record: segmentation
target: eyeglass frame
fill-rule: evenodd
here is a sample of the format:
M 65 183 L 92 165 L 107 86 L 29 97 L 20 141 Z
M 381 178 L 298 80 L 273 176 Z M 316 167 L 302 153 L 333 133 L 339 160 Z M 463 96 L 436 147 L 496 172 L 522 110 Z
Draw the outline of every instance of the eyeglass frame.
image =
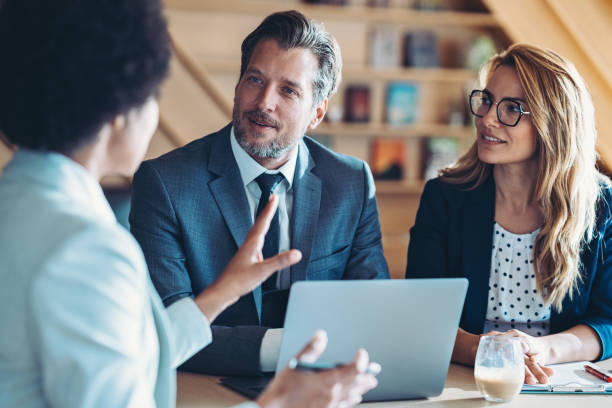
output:
M 486 94 L 495 105 L 496 107 L 496 113 L 498 121 L 505 126 L 512 127 L 517 126 L 521 119 L 523 115 L 529 115 L 532 113 L 524 110 L 521 103 L 522 99 L 518 98 L 508 97 L 501 98 L 498 102 L 494 102 L 493 96 L 490 92 L 485 89 L 481 90 L 479 89 L 475 89 L 471 91 L 469 98 L 469 102 L 470 112 L 475 116 L 481 118 L 486 115 L 480 115 L 474 112 L 471 101 L 474 94 L 478 92 Z M 504 122 L 501 119 L 499 111 L 499 104 L 506 100 L 516 103 L 519 107 L 519 116 L 515 123 L 511 125 Z M 490 113 L 491 105 L 490 106 L 486 113 Z

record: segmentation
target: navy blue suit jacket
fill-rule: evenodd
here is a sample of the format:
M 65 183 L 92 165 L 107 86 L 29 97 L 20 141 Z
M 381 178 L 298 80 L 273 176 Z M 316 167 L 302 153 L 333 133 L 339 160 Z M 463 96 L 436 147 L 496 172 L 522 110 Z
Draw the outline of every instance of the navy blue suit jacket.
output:
M 131 230 L 143 249 L 153 281 L 166 306 L 185 296 L 197 295 L 218 277 L 244 240 L 252 222 L 247 199 L 230 143 L 230 124 L 221 130 L 157 158 L 143 163 L 134 178 L 132 204 L 130 218 Z M 360 160 L 335 153 L 305 136 L 300 142 L 293 186 L 293 204 L 290 237 L 292 247 L 302 251 L 302 260 L 290 269 L 291 282 L 302 280 L 358 279 L 388 278 L 389 273 L 382 249 L 380 228 L 373 180 L 367 164 Z M 231 306 L 213 322 L 213 343 L 185 364 L 182 368 L 193 371 L 221 375 L 254 374 L 260 371 L 259 350 L 266 328 L 259 321 L 262 294 L 259 288 Z M 286 298 L 279 307 L 286 307 Z
M 491 263 L 491 249 L 493 245 L 493 236 L 495 205 L 495 183 L 490 176 L 487 181 L 474 190 L 468 191 L 459 186 L 443 182 L 439 178 L 431 180 L 425 186 L 414 226 L 411 231 L 406 274 L 406 278 L 445 277 L 465 277 L 470 281 L 460 325 L 466 331 L 476 334 L 483 333 L 487 306 L 487 297 Z M 551 331 L 556 333 L 580 324 L 586 324 L 593 328 L 600 337 L 603 347 L 602 360 L 612 356 L 612 214 L 610 205 L 612 201 L 612 189 L 605 188 L 598 205 L 597 224 L 594 236 L 581 253 L 581 271 L 583 279 L 578 286 L 578 291 L 571 300 L 566 296 L 561 313 L 555 312 L 554 307 L 551 316 Z

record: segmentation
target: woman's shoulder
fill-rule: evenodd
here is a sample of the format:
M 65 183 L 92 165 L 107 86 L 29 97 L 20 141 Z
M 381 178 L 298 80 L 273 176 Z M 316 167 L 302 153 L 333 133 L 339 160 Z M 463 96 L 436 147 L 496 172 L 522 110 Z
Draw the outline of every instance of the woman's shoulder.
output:
M 128 232 L 118 224 L 109 220 L 100 220 L 77 214 L 60 213 L 56 214 L 56 223 L 60 225 L 48 236 L 53 242 L 41 255 L 39 262 L 39 280 L 49 274 L 57 278 L 68 280 L 75 279 L 80 280 L 84 275 L 93 286 L 99 281 L 104 285 L 108 281 L 116 279 L 136 282 L 142 278 L 142 271 L 147 271 L 138 245 Z

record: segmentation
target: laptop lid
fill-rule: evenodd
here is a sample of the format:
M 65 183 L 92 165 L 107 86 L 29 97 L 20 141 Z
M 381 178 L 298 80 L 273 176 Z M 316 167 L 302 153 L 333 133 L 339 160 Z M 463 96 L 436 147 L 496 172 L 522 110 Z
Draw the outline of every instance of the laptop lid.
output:
M 443 390 L 468 283 L 466 278 L 438 279 L 327 281 L 297 281 L 291 289 L 276 372 L 282 370 L 288 362 L 310 339 L 316 329 L 327 330 L 329 342 L 326 350 L 319 360 L 323 362 L 351 362 L 357 349 L 363 347 L 368 350 L 371 360 L 382 364 L 382 371 L 378 376 L 379 385 L 364 396 L 365 401 L 412 399 L 439 395 Z

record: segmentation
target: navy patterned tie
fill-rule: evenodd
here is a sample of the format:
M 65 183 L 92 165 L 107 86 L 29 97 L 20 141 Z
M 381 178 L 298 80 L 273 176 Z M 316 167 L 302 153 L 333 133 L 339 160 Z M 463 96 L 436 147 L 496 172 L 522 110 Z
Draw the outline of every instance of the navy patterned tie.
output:
M 255 179 L 261 190 L 261 197 L 257 208 L 256 217 L 258 216 L 268 203 L 270 196 L 278 186 L 284 178 L 281 173 L 271 174 L 263 173 Z M 280 227 L 279 215 L 277 210 L 272 220 L 268 231 L 265 237 L 264 244 L 262 252 L 264 259 L 277 255 L 279 251 Z M 268 291 L 277 289 L 276 284 L 277 273 L 273 273 L 262 285 L 263 291 Z

